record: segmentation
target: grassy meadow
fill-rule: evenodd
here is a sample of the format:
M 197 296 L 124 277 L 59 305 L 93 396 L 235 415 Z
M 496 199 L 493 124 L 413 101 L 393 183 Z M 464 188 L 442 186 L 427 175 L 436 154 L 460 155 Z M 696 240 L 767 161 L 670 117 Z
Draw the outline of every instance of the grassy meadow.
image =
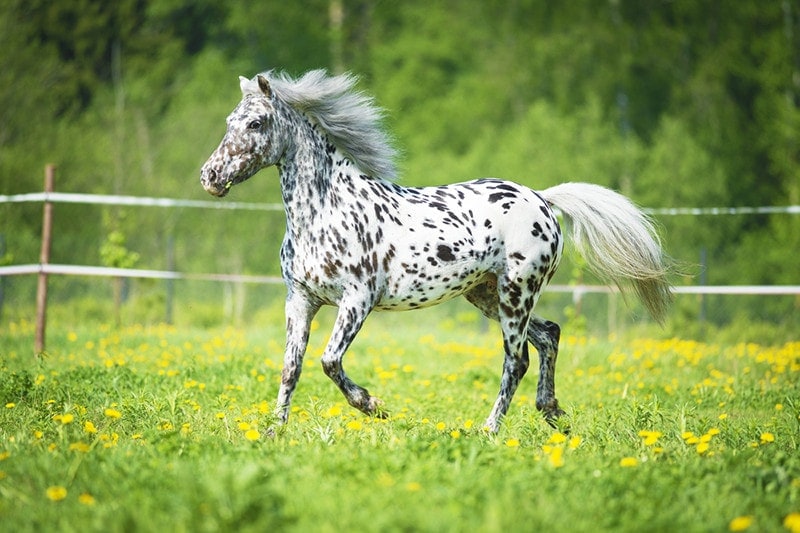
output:
M 272 437 L 266 436 L 279 380 L 283 339 L 282 320 L 276 317 L 262 328 L 193 329 L 162 326 L 50 328 L 46 357 L 35 359 L 31 353 L 32 325 L 20 320 L 0 327 L 0 530 L 11 531 L 536 531 L 555 528 L 578 531 L 800 531 L 800 342 L 718 344 L 676 339 L 601 339 L 563 336 L 557 376 L 558 397 L 568 414 L 569 431 L 550 428 L 535 410 L 536 366 L 523 382 L 500 432 L 489 435 L 481 429 L 499 385 L 501 343 L 499 330 L 470 315 L 447 317 L 430 310 L 406 314 L 382 314 L 371 318 L 344 361 L 350 375 L 383 400 L 391 415 L 386 421 L 368 418 L 349 407 L 318 365 L 332 315 L 323 313 L 315 327 L 289 424 Z

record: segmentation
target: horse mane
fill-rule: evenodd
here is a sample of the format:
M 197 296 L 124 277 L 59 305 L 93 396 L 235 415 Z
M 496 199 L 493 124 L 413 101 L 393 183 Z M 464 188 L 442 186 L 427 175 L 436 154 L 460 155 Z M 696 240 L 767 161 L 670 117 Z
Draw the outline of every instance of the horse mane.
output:
M 372 177 L 394 180 L 396 176 L 395 158 L 397 153 L 390 136 L 381 126 L 385 111 L 375 103 L 373 98 L 355 89 L 358 78 L 349 73 L 330 77 L 324 69 L 311 70 L 295 80 L 283 72 L 269 71 L 263 74 L 269 81 L 274 94 L 281 100 L 293 108 L 303 113 L 324 130 L 334 145 L 348 156 L 361 171 Z

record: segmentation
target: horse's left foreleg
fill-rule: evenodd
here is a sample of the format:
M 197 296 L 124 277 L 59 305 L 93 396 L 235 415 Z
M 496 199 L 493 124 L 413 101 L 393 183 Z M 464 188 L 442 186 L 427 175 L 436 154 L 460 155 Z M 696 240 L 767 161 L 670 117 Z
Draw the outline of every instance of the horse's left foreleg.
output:
M 363 324 L 372 307 L 362 303 L 351 304 L 342 302 L 339 306 L 339 310 L 331 336 L 322 357 L 322 366 L 327 376 L 338 386 L 350 405 L 371 416 L 382 416 L 383 414 L 380 408 L 381 401 L 370 395 L 367 389 L 358 385 L 347 376 L 342 365 L 342 360 L 345 353 Z

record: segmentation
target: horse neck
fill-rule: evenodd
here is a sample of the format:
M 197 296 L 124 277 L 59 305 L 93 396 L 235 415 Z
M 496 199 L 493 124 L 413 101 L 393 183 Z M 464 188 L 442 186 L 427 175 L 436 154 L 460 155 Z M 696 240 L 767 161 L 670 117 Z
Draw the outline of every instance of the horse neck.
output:
M 290 232 L 296 227 L 304 227 L 314 218 L 318 211 L 319 206 L 326 202 L 330 189 L 335 149 L 323 134 L 309 122 L 307 118 L 294 110 L 286 109 L 288 139 L 286 152 L 278 166 L 283 200 Z

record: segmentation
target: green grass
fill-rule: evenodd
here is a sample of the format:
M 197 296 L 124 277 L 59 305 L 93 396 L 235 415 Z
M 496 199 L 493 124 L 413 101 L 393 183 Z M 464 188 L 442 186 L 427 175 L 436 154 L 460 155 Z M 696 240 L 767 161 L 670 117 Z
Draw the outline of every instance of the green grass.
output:
M 571 531 L 725 531 L 749 525 L 751 531 L 800 531 L 800 342 L 772 346 L 745 344 L 719 345 L 682 340 L 631 339 L 615 341 L 568 337 L 562 339 L 556 386 L 572 432 L 565 436 L 546 425 L 535 409 L 535 367 L 523 383 L 499 434 L 486 434 L 481 427 L 497 391 L 501 363 L 499 331 L 467 315 L 448 318 L 429 312 L 378 316 L 367 325 L 344 361 L 350 376 L 383 399 L 392 416 L 387 420 L 372 420 L 352 410 L 318 365 L 331 316 L 324 315 L 312 339 L 289 424 L 273 438 L 265 437 L 279 380 L 283 335 L 278 317 L 262 329 L 192 330 L 161 327 L 50 329 L 47 357 L 39 361 L 30 355 L 31 326 L 22 322 L 4 325 L 0 336 L 0 531 L 339 531 L 349 529 L 380 531 L 533 531 L 561 528 Z

